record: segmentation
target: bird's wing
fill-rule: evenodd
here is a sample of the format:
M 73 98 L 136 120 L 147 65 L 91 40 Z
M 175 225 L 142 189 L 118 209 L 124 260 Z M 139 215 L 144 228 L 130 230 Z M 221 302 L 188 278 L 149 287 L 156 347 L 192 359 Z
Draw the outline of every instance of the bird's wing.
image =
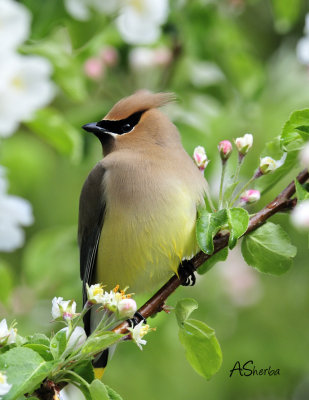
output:
M 83 303 L 87 302 L 86 283 L 92 284 L 94 277 L 97 252 L 101 232 L 104 220 L 106 202 L 105 202 L 103 181 L 105 170 L 102 164 L 98 163 L 90 173 L 85 182 L 81 192 L 79 207 L 78 241 L 80 249 L 80 275 L 83 282 Z M 87 331 L 90 327 L 85 327 Z

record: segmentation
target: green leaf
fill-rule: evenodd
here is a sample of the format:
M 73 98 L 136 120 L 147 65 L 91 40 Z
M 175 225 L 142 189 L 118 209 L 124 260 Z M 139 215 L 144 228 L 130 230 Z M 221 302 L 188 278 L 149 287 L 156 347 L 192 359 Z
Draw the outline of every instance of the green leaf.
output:
M 110 398 L 108 395 L 107 389 L 103 383 L 100 380 L 96 379 L 90 384 L 90 391 L 92 400 L 110 400 Z
M 175 308 L 175 312 L 177 320 L 179 326 L 182 327 L 184 322 L 188 319 L 192 312 L 198 308 L 198 304 L 195 299 L 189 298 L 185 298 L 178 301 Z
M 37 334 L 31 335 L 26 337 L 26 340 L 28 344 L 41 344 L 47 346 L 51 345 L 50 344 L 50 341 L 48 337 L 46 335 L 39 333 L 35 333 Z
M 236 244 L 238 239 L 245 233 L 248 227 L 249 221 L 249 215 L 247 211 L 245 209 L 241 208 L 234 208 L 230 209 L 226 209 L 227 219 L 228 224 L 230 232 L 229 241 L 229 247 L 230 249 L 234 248 Z
M 214 250 L 213 238 L 216 234 L 227 222 L 226 211 L 222 210 L 214 213 L 210 213 L 205 209 L 200 212 L 197 223 L 197 231 L 196 229 L 197 239 L 200 249 L 207 254 L 212 254 Z
M 29 128 L 33 130 L 33 131 L 61 154 L 70 157 L 72 161 L 80 161 L 82 150 L 82 140 L 81 133 L 70 124 L 58 110 L 51 108 L 46 108 L 37 111 L 34 118 L 30 121 L 26 123 Z
M 80 376 L 86 381 L 89 383 L 90 383 L 94 380 L 95 376 L 94 375 L 94 371 L 93 366 L 91 361 L 85 361 L 81 363 L 76 367 L 74 368 L 74 372 L 75 372 Z
M 35 389 L 48 375 L 51 371 L 54 365 L 54 362 L 47 362 L 36 352 L 31 349 L 23 347 L 16 347 L 1 355 L 0 356 L 0 370 L 6 373 L 8 382 L 13 385 L 8 394 L 3 397 L 3 400 L 13 400 L 25 393 L 32 393 Z
M 256 230 L 244 237 L 241 248 L 243 256 L 248 265 L 258 269 L 259 271 L 271 274 L 280 275 L 287 271 L 292 266 L 292 258 L 295 257 L 297 249 L 292 245 L 288 236 L 281 226 L 268 222 Z
M 67 335 L 67 329 L 66 331 L 65 328 L 57 332 L 50 342 L 50 350 L 54 358 L 54 359 L 58 359 L 64 351 L 66 347 L 67 343 L 67 338 L 66 333 Z
M 200 321 L 192 319 L 189 320 L 185 321 L 182 328 L 180 328 L 179 333 L 180 342 L 181 342 L 185 349 L 187 359 L 190 364 L 196 371 L 199 374 L 209 380 L 219 369 L 222 363 L 222 354 L 220 346 L 215 335 L 215 331 L 204 323 Z
M 113 333 L 115 332 L 103 332 L 99 334 L 92 335 L 88 338 L 82 349 L 82 353 L 85 354 L 92 353 L 90 354 L 95 354 L 105 349 L 119 341 L 124 335 Z
M 31 349 L 35 351 L 46 361 L 51 361 L 53 360 L 53 356 L 50 350 L 50 347 L 42 344 L 31 343 L 27 343 L 22 347 L 26 347 Z
M 289 119 L 284 126 L 281 136 L 281 146 L 287 151 L 299 150 L 302 146 L 305 141 L 309 140 L 309 109 L 303 109 L 305 110 L 296 111 L 292 113 Z
M 105 385 L 106 389 L 107 389 L 108 395 L 110 400 L 123 400 L 121 396 L 111 388 L 109 386 Z
M 295 179 L 294 183 L 295 181 L 296 195 L 297 199 L 300 201 L 304 200 L 309 199 L 309 192 Z
M 211 256 L 206 262 L 199 267 L 197 271 L 200 275 L 204 274 L 210 270 L 216 263 L 221 261 L 225 261 L 228 255 L 228 248 L 226 247 Z

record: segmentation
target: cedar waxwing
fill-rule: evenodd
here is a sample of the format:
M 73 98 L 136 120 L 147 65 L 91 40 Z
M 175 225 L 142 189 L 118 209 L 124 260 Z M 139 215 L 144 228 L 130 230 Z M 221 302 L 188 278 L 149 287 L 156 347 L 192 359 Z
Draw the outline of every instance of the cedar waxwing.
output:
M 78 238 L 80 249 L 80 269 L 83 286 L 84 303 L 87 299 L 85 285 L 100 282 L 104 284 L 107 291 L 119 284 L 121 288 L 129 287 L 131 292 L 138 293 L 155 289 L 177 271 L 180 263 L 185 259 L 190 259 L 198 250 L 195 232 L 195 228 L 198 205 L 203 204 L 207 184 L 202 174 L 182 147 L 179 134 L 175 126 L 158 108 L 173 100 L 173 95 L 165 93 L 154 94 L 147 91 L 140 91 L 119 101 L 101 121 L 84 125 L 84 129 L 95 134 L 102 144 L 104 157 L 91 171 L 84 184 L 80 197 Z M 97 312 L 85 317 L 85 329 L 88 335 L 95 327 L 94 317 Z M 95 367 L 105 367 L 107 352 L 103 352 L 101 357 L 94 362 Z

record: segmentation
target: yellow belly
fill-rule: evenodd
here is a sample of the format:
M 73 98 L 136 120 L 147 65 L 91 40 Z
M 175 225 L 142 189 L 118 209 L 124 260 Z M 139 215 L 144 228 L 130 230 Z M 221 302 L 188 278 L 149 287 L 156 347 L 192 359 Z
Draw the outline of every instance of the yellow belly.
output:
M 112 206 L 107 210 L 99 244 L 97 260 L 97 281 L 106 285 L 106 289 L 109 290 L 119 284 L 121 288 L 129 286 L 129 291 L 136 293 L 155 289 L 158 285 L 162 283 L 177 270 L 179 263 L 185 258 L 189 258 L 198 251 L 195 233 L 196 213 L 196 201 L 188 191 L 179 189 L 167 198 L 161 199 L 160 204 L 143 212 L 129 208 Z

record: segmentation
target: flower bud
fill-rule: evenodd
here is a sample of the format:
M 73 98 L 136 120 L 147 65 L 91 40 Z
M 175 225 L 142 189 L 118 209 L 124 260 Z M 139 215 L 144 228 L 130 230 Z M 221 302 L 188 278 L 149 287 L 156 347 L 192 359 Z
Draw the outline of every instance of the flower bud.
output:
M 17 330 L 13 328 L 12 327 L 8 328 L 6 319 L 2 319 L 2 320 L 0 323 L 0 346 L 5 346 L 3 345 L 11 344 L 16 342 L 16 336 Z
M 302 167 L 307 168 L 309 169 L 309 140 L 305 145 L 303 149 L 300 151 L 299 155 L 299 159 L 302 166 Z
M 66 346 L 66 350 L 69 352 L 72 352 L 76 350 L 82 346 L 85 342 L 87 340 L 87 336 L 83 328 L 79 326 L 77 326 L 73 331 L 70 336 Z M 60 330 L 66 332 L 66 336 L 68 339 L 69 333 L 69 329 L 70 328 L 66 327 L 62 329 Z
M 226 161 L 230 156 L 232 151 L 232 146 L 231 142 L 227 140 L 224 140 L 219 143 L 218 148 L 222 161 Z
M 198 168 L 199 168 L 203 173 L 205 169 L 209 162 L 204 148 L 205 147 L 199 146 L 194 149 L 193 158 Z
M 260 159 L 260 163 L 259 168 L 260 172 L 264 175 L 272 172 L 278 168 L 277 161 L 270 157 L 265 157 Z
M 104 73 L 104 65 L 103 61 L 99 58 L 92 57 L 94 58 L 91 58 L 87 59 L 84 65 L 84 69 L 86 76 L 94 80 L 99 80 L 103 77 Z
M 241 203 L 245 204 L 248 203 L 252 203 L 257 202 L 260 198 L 260 191 L 258 190 L 250 189 L 244 192 L 243 192 L 240 198 Z
M 64 301 L 62 297 L 54 297 L 52 301 L 52 315 L 53 319 L 58 320 L 63 318 L 65 320 L 70 320 L 74 318 L 77 314 L 76 313 L 76 302 L 72 300 Z
M 244 156 L 245 155 L 246 155 L 249 150 L 252 146 L 253 142 L 253 138 L 252 134 L 248 134 L 248 133 L 241 137 L 235 139 L 235 144 L 239 153 Z
M 298 203 L 291 213 L 291 220 L 294 226 L 302 230 L 306 230 L 309 231 L 309 200 L 305 200 Z
M 134 315 L 137 309 L 136 301 L 130 298 L 126 298 L 124 299 L 119 301 L 118 306 L 118 313 L 120 318 L 132 318 Z

